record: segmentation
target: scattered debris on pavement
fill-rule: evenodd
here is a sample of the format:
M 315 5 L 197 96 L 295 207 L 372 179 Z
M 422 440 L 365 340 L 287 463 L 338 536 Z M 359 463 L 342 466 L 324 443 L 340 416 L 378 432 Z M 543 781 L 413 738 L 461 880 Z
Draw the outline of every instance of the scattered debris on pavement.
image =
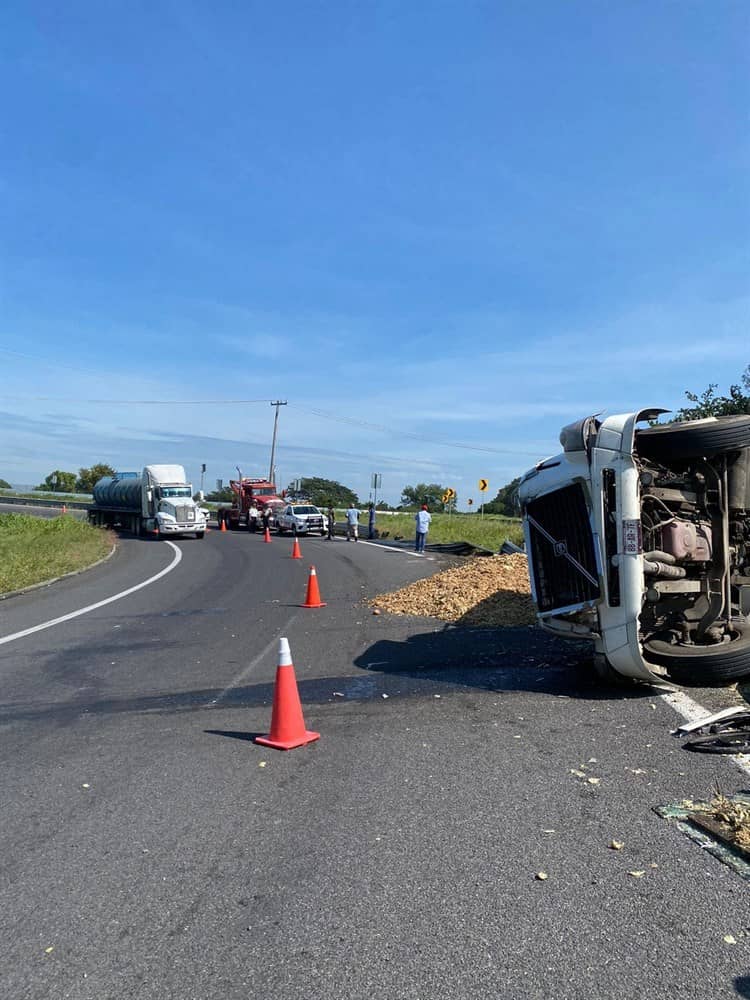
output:
M 731 799 L 718 790 L 708 805 L 695 804 L 693 811 L 688 815 L 691 820 L 741 851 L 750 860 L 750 801 L 735 797 Z
M 726 795 L 717 789 L 713 798 L 708 803 L 686 799 L 679 803 L 655 807 L 655 812 L 660 816 L 675 823 L 679 830 L 699 845 L 702 849 L 733 869 L 745 879 L 750 880 L 750 800 L 744 794 Z
M 689 725 L 689 729 L 682 727 L 676 731 L 676 735 L 683 735 L 689 732 L 690 738 L 683 744 L 683 748 L 691 751 L 727 755 L 738 755 L 750 753 L 750 710 L 739 708 L 725 710 L 701 722 Z
M 534 606 L 531 600 L 527 560 L 524 555 L 514 553 L 489 557 L 475 557 L 464 565 L 443 571 L 389 594 L 379 595 L 367 602 L 373 607 L 394 614 L 432 617 L 463 626 L 518 626 L 535 624 L 536 619 Z

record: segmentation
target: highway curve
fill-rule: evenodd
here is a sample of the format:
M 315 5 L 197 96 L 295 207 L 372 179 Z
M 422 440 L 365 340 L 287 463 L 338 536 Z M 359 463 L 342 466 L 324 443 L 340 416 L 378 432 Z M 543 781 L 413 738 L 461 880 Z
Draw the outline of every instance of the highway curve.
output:
M 0 602 L 0 640 L 61 617 L 66 621 L 0 644 L 2 789 L 2 993 L 13 998 L 197 1000 L 247 998 L 401 1000 L 443 998 L 638 998 L 748 996 L 748 884 L 654 813 L 655 806 L 710 794 L 717 780 L 727 792 L 747 786 L 748 775 L 726 760 L 685 753 L 670 732 L 679 720 L 668 703 L 650 690 L 631 695 L 596 687 L 577 649 L 545 638 L 535 629 L 459 631 L 430 619 L 375 616 L 360 601 L 434 571 L 443 563 L 361 542 L 301 539 L 302 561 L 291 560 L 292 539 L 212 531 L 204 541 L 158 542 L 124 537 L 111 561 L 53 586 Z M 289 639 L 308 727 L 322 733 L 320 741 L 287 753 L 258 747 L 251 738 L 268 730 L 279 636 Z M 325 609 L 302 609 L 311 562 L 315 564 Z M 77 617 L 66 617 L 156 576 L 174 562 L 174 568 L 147 586 Z M 694 692 L 710 709 L 730 703 L 736 692 Z

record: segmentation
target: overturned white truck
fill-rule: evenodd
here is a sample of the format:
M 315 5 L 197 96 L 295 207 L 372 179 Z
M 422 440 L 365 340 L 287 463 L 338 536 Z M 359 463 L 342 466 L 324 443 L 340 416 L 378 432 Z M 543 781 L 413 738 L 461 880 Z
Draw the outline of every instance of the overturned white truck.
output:
M 600 419 L 592 415 L 564 428 L 560 435 L 563 453 L 542 461 L 524 475 L 519 486 L 532 592 L 541 626 L 559 636 L 593 639 L 597 672 L 612 679 L 623 677 L 658 684 L 710 684 L 731 682 L 750 673 L 750 416 L 742 415 L 642 427 L 636 426 L 669 411 L 654 408 Z
M 193 499 L 191 483 L 186 482 L 185 469 L 179 465 L 148 465 L 140 474 L 133 472 L 118 472 L 114 476 L 101 478 L 95 485 L 93 491 L 94 502 L 88 509 L 88 518 L 91 525 L 119 527 L 139 535 L 148 532 L 156 532 L 166 537 L 182 536 L 190 534 L 201 540 L 204 536 L 207 524 L 205 513 Z

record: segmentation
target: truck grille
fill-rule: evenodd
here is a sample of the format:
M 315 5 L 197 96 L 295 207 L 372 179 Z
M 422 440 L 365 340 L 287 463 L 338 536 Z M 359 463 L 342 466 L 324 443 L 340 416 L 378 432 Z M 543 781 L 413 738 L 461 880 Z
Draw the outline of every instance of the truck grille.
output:
M 531 501 L 527 506 L 527 518 L 529 529 L 532 566 L 539 612 L 577 605 L 597 599 L 600 595 L 598 569 L 586 502 L 581 484 L 574 484 Z
M 186 506 L 175 506 L 175 515 L 177 522 L 183 523 L 193 521 L 195 520 L 195 507 L 184 505 Z

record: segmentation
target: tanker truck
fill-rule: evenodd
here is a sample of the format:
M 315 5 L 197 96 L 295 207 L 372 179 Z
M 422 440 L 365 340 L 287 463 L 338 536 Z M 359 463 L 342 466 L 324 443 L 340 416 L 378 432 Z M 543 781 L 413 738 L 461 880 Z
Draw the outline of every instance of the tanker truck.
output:
M 177 537 L 191 534 L 200 539 L 204 537 L 206 526 L 205 513 L 192 498 L 192 487 L 186 480 L 184 468 L 178 465 L 149 465 L 139 474 L 135 472 L 119 472 L 111 477 L 102 477 L 93 488 L 94 503 L 88 508 L 88 520 L 92 525 L 123 528 L 137 535 L 154 532 L 164 537 Z

